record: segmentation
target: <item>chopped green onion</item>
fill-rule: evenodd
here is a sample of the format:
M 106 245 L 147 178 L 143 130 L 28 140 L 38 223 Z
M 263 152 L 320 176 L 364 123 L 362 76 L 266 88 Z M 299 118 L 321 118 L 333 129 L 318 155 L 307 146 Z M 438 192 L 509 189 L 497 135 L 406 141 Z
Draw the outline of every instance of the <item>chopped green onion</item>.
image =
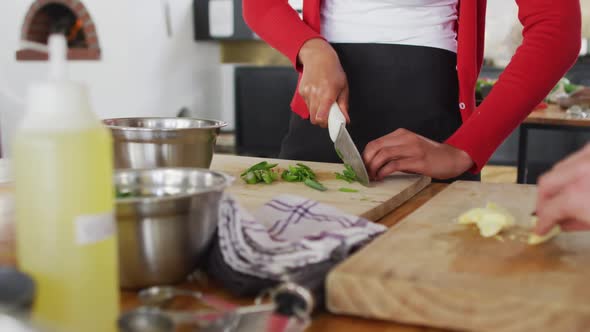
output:
M 265 169 L 265 168 L 268 163 L 267 161 L 263 161 L 263 162 L 258 163 L 250 167 L 244 171 L 241 175 L 242 176 L 246 175 L 248 172 L 257 170 L 261 169 Z
M 272 183 L 273 181 L 272 177 L 268 171 L 261 174 L 261 176 L 263 181 L 268 184 Z
M 285 169 L 280 176 L 284 181 L 291 182 L 303 182 L 310 187 L 322 191 L 328 190 L 322 184 L 316 181 L 316 175 L 310 167 L 302 163 L 298 163 L 294 166 L 292 165 Z M 269 184 L 279 179 L 279 174 L 272 169 L 278 165 L 276 164 L 270 164 L 265 161 L 256 164 L 247 169 L 241 174 L 241 178 L 248 184 L 264 183 Z
M 343 161 L 343 157 L 341 152 L 337 149 L 335 149 L 336 151 L 336 153 L 341 160 Z
M 349 183 L 353 183 L 354 181 L 347 177 L 339 173 L 335 173 L 335 175 L 337 179 L 345 181 Z
M 256 177 L 254 172 L 250 171 L 246 173 L 242 178 L 247 184 L 254 184 L 258 183 L 258 179 Z
M 269 170 L 277 166 L 279 164 L 270 164 L 266 161 L 262 161 L 262 162 L 256 164 L 252 166 L 246 170 L 240 175 L 242 176 L 246 174 L 246 173 L 250 171 Z
M 240 177 L 248 184 L 255 184 L 263 182 L 269 184 L 278 179 L 278 174 L 272 170 L 279 164 L 270 164 L 266 161 L 263 161 L 252 166 L 243 172 Z
M 306 165 L 301 163 L 297 163 L 296 165 L 306 170 L 313 172 L 310 167 Z
M 316 175 L 310 167 L 302 163 L 298 163 L 294 166 L 292 165 L 287 169 L 283 171 L 282 176 L 283 180 L 290 182 L 302 182 L 312 188 L 322 191 L 328 190 L 322 184 L 316 181 Z
M 282 173 L 282 179 L 288 182 L 297 182 L 299 181 L 299 177 L 297 175 L 293 174 L 290 172 L 286 170 Z
M 350 188 L 348 188 L 342 187 L 344 188 L 340 188 L 339 191 L 342 192 L 353 193 L 357 193 L 358 191 L 358 190 Z
M 314 180 L 307 178 L 309 179 L 305 179 L 304 184 L 310 187 L 319 191 L 325 191 L 328 189 L 325 187 L 320 183 Z
M 345 169 L 344 169 L 342 173 L 334 173 L 336 174 L 336 178 L 347 182 L 350 183 L 357 181 L 358 181 L 358 179 L 354 171 L 350 165 L 346 164 L 344 164 Z
M 262 174 L 261 170 L 254 170 L 253 173 L 255 174 L 256 178 L 258 181 L 259 182 L 263 180 L 262 178 Z

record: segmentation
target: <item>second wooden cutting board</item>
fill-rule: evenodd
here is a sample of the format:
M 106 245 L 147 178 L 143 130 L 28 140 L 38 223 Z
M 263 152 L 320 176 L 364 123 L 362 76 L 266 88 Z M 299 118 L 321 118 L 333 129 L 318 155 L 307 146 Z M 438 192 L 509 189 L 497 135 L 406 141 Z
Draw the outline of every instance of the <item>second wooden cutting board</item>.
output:
M 280 168 L 285 168 L 298 162 L 294 161 L 266 159 L 226 155 L 215 155 L 210 169 L 225 172 L 236 177 L 236 181 L 227 191 L 235 196 L 242 205 L 249 210 L 256 209 L 280 194 L 291 194 L 315 200 L 335 207 L 350 214 L 364 217 L 369 220 L 376 221 L 406 201 L 420 191 L 430 183 L 430 179 L 422 176 L 403 174 L 396 174 L 379 183 L 374 183 L 369 187 L 364 187 L 358 183 L 350 184 L 335 178 L 334 172 L 340 172 L 344 169 L 342 164 L 303 162 L 316 172 L 319 181 L 326 186 L 329 190 L 325 192 L 321 192 L 308 187 L 301 183 L 290 183 L 281 180 L 269 185 L 262 184 L 252 185 L 245 184 L 239 177 L 243 170 L 261 161 L 266 160 L 272 163 L 278 163 Z M 358 189 L 356 193 L 341 192 L 337 190 L 343 187 Z
M 531 212 L 535 209 L 535 186 L 457 182 L 450 186 L 401 222 L 333 270 L 327 278 L 327 301 L 329 309 L 334 312 L 429 326 L 480 331 L 590 331 L 590 233 L 561 234 L 550 242 L 535 247 L 524 243 L 530 227 Z M 499 238 L 482 238 L 473 226 L 456 225 L 457 216 L 471 208 L 484 206 L 489 200 L 506 208 L 516 217 L 517 226 Z

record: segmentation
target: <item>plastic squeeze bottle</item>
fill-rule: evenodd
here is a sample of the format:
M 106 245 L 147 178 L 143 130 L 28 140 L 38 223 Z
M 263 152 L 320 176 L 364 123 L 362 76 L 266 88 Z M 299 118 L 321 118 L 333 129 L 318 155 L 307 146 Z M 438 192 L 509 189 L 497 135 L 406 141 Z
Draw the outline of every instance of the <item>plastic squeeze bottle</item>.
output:
M 67 46 L 63 35 L 52 35 L 49 40 L 50 73 L 47 82 L 33 84 L 28 91 L 26 113 L 14 141 L 14 165 L 16 196 L 16 224 L 17 258 L 20 269 L 33 277 L 37 286 L 37 294 L 33 309 L 33 319 L 42 325 L 55 327 L 58 331 L 115 332 L 119 307 L 117 245 L 114 215 L 114 196 L 112 150 L 112 136 L 92 111 L 85 86 L 68 80 L 66 72 Z

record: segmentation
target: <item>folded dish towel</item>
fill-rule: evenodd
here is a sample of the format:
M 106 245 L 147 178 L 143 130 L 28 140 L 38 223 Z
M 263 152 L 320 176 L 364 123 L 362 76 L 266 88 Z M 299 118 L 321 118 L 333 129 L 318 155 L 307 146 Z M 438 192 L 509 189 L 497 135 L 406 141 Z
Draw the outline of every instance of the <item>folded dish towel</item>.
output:
M 278 280 L 284 275 L 310 265 L 330 259 L 335 252 L 350 251 L 385 231 L 385 227 L 362 218 L 344 213 L 330 206 L 304 198 L 290 195 L 282 195 L 270 201 L 251 215 L 239 205 L 230 195 L 226 195 L 221 202 L 218 234 L 220 247 L 224 262 L 234 270 L 245 274 L 265 279 Z

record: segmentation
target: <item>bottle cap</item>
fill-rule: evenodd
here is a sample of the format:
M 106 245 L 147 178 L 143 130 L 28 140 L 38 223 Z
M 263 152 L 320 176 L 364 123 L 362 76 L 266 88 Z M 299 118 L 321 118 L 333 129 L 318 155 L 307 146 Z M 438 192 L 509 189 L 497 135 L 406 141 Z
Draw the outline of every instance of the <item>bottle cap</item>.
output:
M 48 41 L 49 59 L 49 66 L 48 79 L 43 82 L 33 83 L 29 88 L 27 98 L 27 114 L 21 127 L 29 129 L 35 128 L 37 129 L 58 130 L 94 126 L 96 119 L 94 115 L 90 117 L 88 115 L 91 111 L 87 89 L 84 85 L 70 80 L 67 74 L 67 43 L 64 35 L 56 34 L 50 36 Z M 56 118 L 57 113 L 63 115 Z
M 58 34 L 54 34 L 49 37 L 48 43 L 49 55 L 50 68 L 49 69 L 49 79 L 51 80 L 62 81 L 67 79 L 67 43 L 64 35 Z

